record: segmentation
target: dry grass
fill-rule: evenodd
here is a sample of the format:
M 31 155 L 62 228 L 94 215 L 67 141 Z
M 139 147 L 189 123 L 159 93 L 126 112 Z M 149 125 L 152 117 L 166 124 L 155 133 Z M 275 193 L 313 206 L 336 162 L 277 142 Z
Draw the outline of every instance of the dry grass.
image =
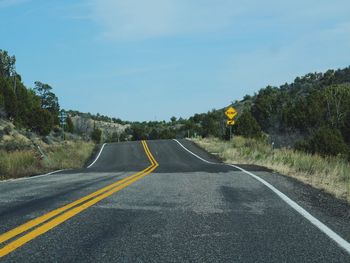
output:
M 41 159 L 37 151 L 31 150 L 19 150 L 11 152 L 0 151 L 0 179 L 16 178 L 43 173 L 54 170 L 60 169 L 79 168 L 83 166 L 92 153 L 95 145 L 90 142 L 79 141 L 73 142 L 68 142 L 66 141 L 59 144 L 55 144 L 54 146 L 47 146 L 44 150 L 47 154 L 47 158 Z
M 81 142 L 65 142 L 57 146 L 50 147 L 46 152 L 48 157 L 43 161 L 45 167 L 49 170 L 63 169 L 74 168 L 80 168 L 84 165 L 87 160 L 91 155 L 93 151 L 95 146 L 93 143 L 89 142 L 79 141 Z
M 193 139 L 193 141 L 203 148 L 212 153 L 217 153 L 226 162 L 239 164 L 251 164 L 262 165 L 282 174 L 290 176 L 319 189 L 322 189 L 334 195 L 338 198 L 346 200 L 350 203 L 350 164 L 348 161 L 338 157 L 329 157 L 325 158 L 317 155 L 311 155 L 306 153 L 295 151 L 291 149 L 274 149 L 268 144 L 264 142 L 236 136 L 231 142 L 223 141 L 215 138 Z
M 26 175 L 30 175 L 38 173 L 42 168 L 37 156 L 35 152 L 27 150 L 20 151 L 16 151 L 12 152 L 0 151 L 0 179 L 15 178 L 21 177 Z

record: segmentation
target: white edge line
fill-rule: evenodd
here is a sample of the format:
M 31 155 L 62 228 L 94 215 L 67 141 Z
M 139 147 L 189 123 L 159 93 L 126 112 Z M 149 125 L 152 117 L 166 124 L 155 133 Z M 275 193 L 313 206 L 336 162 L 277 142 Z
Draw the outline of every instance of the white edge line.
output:
M 211 162 L 206 160 L 202 158 L 196 154 L 192 152 L 180 143 L 178 140 L 174 139 L 173 140 L 179 144 L 182 148 L 191 154 L 204 162 L 211 164 L 219 164 L 217 163 Z
M 313 216 L 289 197 L 280 191 L 269 183 L 264 180 L 256 175 L 238 166 L 230 164 L 224 164 L 235 168 L 240 170 L 245 173 L 249 175 L 263 184 L 271 190 L 277 195 L 291 207 L 305 218 L 334 241 L 350 255 L 350 243 L 344 239 L 340 236 L 319 220 Z M 210 162 L 200 157 L 196 154 L 192 152 L 180 143 L 178 140 L 174 139 L 180 146 L 193 155 L 199 159 L 207 163 L 211 164 L 215 164 L 219 165 L 219 163 Z
M 39 175 L 35 175 L 28 177 L 24 177 L 12 179 L 4 180 L 0 181 L 0 183 L 14 182 L 27 180 L 34 179 L 50 175 L 61 172 L 67 170 L 65 169 L 60 169 L 62 170 L 58 170 L 50 172 L 45 174 Z
M 87 168 L 89 168 L 93 165 L 95 164 L 95 163 L 99 158 L 106 144 L 107 143 L 104 143 L 101 148 L 99 152 L 99 153 L 96 158 Z

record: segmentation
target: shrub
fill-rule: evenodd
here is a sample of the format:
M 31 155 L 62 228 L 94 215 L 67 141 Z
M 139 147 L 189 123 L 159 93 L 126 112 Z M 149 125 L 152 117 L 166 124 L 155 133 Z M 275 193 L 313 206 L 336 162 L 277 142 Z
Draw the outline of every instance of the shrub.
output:
M 10 127 L 9 125 L 7 126 L 3 129 L 3 131 L 6 135 L 10 135 L 12 131 L 11 125 Z
M 5 142 L 1 145 L 1 149 L 6 151 L 9 152 L 25 150 L 30 150 L 31 148 L 31 146 L 30 145 L 25 143 L 26 142 L 12 140 L 11 141 L 7 141 Z
M 350 111 L 345 118 L 344 124 L 341 130 L 344 138 L 350 146 Z
M 246 111 L 242 113 L 242 114 L 237 121 L 237 122 L 234 128 L 234 132 L 239 135 L 241 135 L 245 137 L 253 138 L 257 138 L 261 137 L 262 133 L 262 132 L 261 128 L 256 120 L 249 111 Z
M 53 127 L 53 118 L 51 114 L 48 110 L 39 108 L 37 108 L 33 110 L 31 118 L 31 129 L 35 132 L 39 133 L 40 135 L 44 135 L 44 136 L 49 134 Z
M 322 127 L 316 131 L 310 139 L 298 142 L 295 147 L 297 150 L 301 150 L 312 153 L 317 153 L 323 156 L 331 155 L 332 156 L 341 155 L 345 155 L 349 154 L 349 148 L 344 140 L 341 133 L 338 129 L 334 129 L 327 127 Z

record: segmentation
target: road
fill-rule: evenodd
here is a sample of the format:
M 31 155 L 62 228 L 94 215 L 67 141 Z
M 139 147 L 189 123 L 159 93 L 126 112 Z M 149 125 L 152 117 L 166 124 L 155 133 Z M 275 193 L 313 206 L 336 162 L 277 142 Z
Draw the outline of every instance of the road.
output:
M 0 262 L 319 262 L 350 262 L 350 253 L 283 200 L 274 192 L 261 182 L 239 169 L 218 163 L 214 156 L 207 153 L 185 140 L 179 141 L 185 148 L 173 140 L 161 140 L 142 142 L 125 142 L 105 145 L 98 159 L 90 168 L 60 172 L 56 174 L 0 183 Z M 245 169 L 263 178 L 272 173 L 259 167 L 245 166 Z M 348 238 L 346 221 L 344 229 L 338 224 L 339 235 Z M 319 220 L 328 221 L 326 217 Z

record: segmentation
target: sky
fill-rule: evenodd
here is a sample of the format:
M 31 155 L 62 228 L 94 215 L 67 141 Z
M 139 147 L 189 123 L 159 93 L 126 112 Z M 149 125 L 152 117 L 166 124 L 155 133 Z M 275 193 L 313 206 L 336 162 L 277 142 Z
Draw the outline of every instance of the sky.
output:
M 264 0 L 83 0 L 0 0 L 0 49 L 6 50 L 17 59 L 16 67 L 27 87 L 33 87 L 36 80 L 53 86 L 53 91 L 59 98 L 61 108 L 101 114 L 132 121 L 169 120 L 172 116 L 186 118 L 194 114 L 224 107 L 248 94 L 252 95 L 268 85 L 280 86 L 310 72 L 318 72 L 350 66 L 350 0 Z

